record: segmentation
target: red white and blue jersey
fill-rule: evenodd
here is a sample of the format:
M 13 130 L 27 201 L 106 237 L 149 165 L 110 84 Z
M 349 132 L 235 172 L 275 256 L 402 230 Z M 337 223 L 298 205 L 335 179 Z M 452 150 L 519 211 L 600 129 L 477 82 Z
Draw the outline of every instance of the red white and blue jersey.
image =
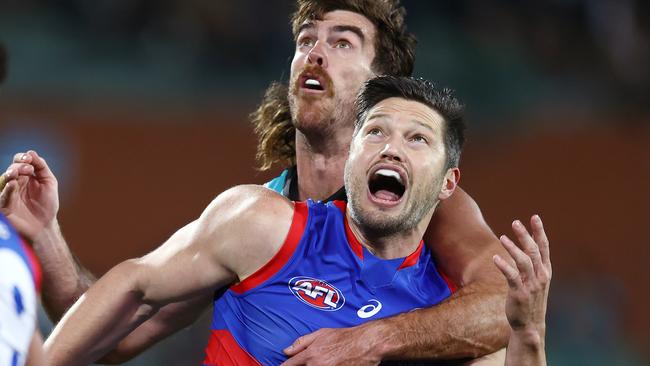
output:
M 21 240 L 4 216 L 0 215 L 0 366 L 20 366 L 24 364 L 36 324 L 36 304 L 41 275 L 40 268 L 31 251 Z
M 288 236 L 278 253 L 264 266 L 248 278 L 215 296 L 211 338 L 207 347 L 204 365 L 278 365 L 287 359 L 282 351 L 299 337 L 323 328 L 352 327 L 368 321 L 438 304 L 452 294 L 454 288 L 436 268 L 431 253 L 421 242 L 415 251 L 405 258 L 386 260 L 376 257 L 361 245 L 350 229 L 345 216 L 345 201 L 334 201 L 326 204 L 308 201 L 295 203 L 294 215 Z

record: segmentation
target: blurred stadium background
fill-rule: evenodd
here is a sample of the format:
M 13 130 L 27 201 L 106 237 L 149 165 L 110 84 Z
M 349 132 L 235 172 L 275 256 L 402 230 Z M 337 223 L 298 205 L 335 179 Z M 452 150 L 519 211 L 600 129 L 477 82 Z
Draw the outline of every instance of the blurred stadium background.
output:
M 416 74 L 455 88 L 467 103 L 470 123 L 469 140 L 462 162 L 462 186 L 474 196 L 496 233 L 509 233 L 509 222 L 539 212 L 544 219 L 551 239 L 554 274 L 548 318 L 547 345 L 550 365 L 645 365 L 650 359 L 650 271 L 649 260 L 650 228 L 650 3 L 643 0 L 555 0 L 541 1 L 488 0 L 404 1 L 409 13 L 409 28 L 419 37 Z M 107 0 L 0 0 L 0 38 L 10 53 L 9 78 L 0 91 L 0 166 L 8 165 L 14 152 L 35 148 L 47 158 L 60 180 L 62 204 L 59 220 L 76 255 L 98 276 L 121 260 L 146 253 L 199 214 L 215 194 L 238 183 L 262 183 L 279 171 L 260 172 L 255 169 L 255 139 L 247 118 L 271 80 L 287 80 L 293 48 L 288 23 L 293 1 Z M 128 365 L 176 365 L 199 364 L 210 321 L 205 316 L 199 325 L 175 336 Z

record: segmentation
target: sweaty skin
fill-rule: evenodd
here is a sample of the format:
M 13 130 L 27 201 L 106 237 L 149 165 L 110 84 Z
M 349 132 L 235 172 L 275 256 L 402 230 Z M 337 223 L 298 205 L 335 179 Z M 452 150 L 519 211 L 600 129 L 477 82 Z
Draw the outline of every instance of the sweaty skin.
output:
M 366 328 L 352 329 L 336 339 L 357 346 L 361 341 L 356 332 L 367 334 L 369 339 L 381 344 L 390 336 L 395 347 L 376 347 L 377 357 L 410 359 L 414 358 L 443 359 L 482 356 L 505 346 L 508 335 L 508 325 L 503 313 L 507 285 L 490 260 L 493 253 L 504 253 L 501 245 L 483 219 L 478 207 L 469 195 L 458 188 L 456 194 L 439 206 L 424 239 L 436 255 L 438 265 L 460 290 L 439 307 L 419 310 L 396 318 L 374 322 Z M 303 30 L 309 39 L 299 38 L 292 67 L 292 81 L 308 63 L 320 65 L 332 82 L 334 101 L 312 97 L 309 104 L 302 105 L 303 99 L 298 98 L 295 111 L 298 129 L 296 135 L 296 157 L 301 198 L 323 199 L 343 185 L 343 168 L 352 134 L 352 101 L 362 82 L 374 75 L 371 66 L 374 55 L 374 26 L 362 15 L 343 11 L 334 11 L 325 15 L 324 21 L 316 21 L 313 28 Z M 7 176 L 15 178 L 31 169 L 30 186 L 13 195 L 19 183 L 9 184 L 0 197 L 0 202 L 21 225 L 34 245 L 36 253 L 43 262 L 44 278 L 44 303 L 51 317 L 57 320 L 94 281 L 93 276 L 75 261 L 59 229 L 56 215 L 58 208 L 56 180 L 43 161 L 31 152 L 24 161 L 20 160 L 23 154 L 17 156 Z M 109 362 L 122 362 L 136 355 L 156 342 L 195 321 L 210 302 L 211 294 L 198 294 L 194 298 L 163 306 L 154 316 L 134 330 L 104 361 Z M 351 32 L 332 31 L 335 25 L 354 25 L 366 35 L 363 40 Z M 332 351 L 332 356 L 345 357 L 345 353 Z M 320 126 L 329 126 L 325 131 Z
M 226 191 L 214 200 L 199 218 L 178 231 L 160 247 L 144 257 L 123 262 L 112 269 L 89 289 L 66 314 L 45 343 L 45 347 L 52 365 L 85 365 L 93 362 L 115 347 L 119 341 L 167 304 L 209 293 L 215 289 L 245 279 L 270 259 L 280 247 L 289 229 L 293 213 L 293 203 L 284 198 L 260 186 L 241 186 Z
M 371 323 L 358 331 L 376 343 L 375 351 L 384 359 L 440 359 L 475 358 L 495 351 L 505 346 L 508 338 L 508 325 L 502 310 L 508 287 L 491 260 L 494 253 L 505 253 L 497 238 L 485 222 L 477 205 L 471 197 L 459 188 L 457 193 L 441 204 L 435 213 L 424 239 L 435 255 L 439 266 L 459 289 L 448 301 L 435 307 Z M 362 83 L 373 74 L 371 66 L 375 50 L 367 45 L 373 44 L 376 30 L 366 17 L 347 11 L 332 11 L 298 34 L 296 49 L 291 69 L 293 81 L 307 65 L 319 65 L 330 78 L 334 97 L 330 97 L 326 89 L 318 100 L 312 93 L 308 98 L 300 98 L 300 93 L 290 95 L 294 119 L 298 121 L 296 135 L 296 158 L 300 198 L 325 199 L 341 187 L 344 163 L 348 153 L 340 147 L 350 145 L 353 116 L 337 115 L 344 107 L 334 108 L 347 99 L 336 95 L 355 95 Z M 357 344 L 362 347 L 360 339 L 354 331 L 347 331 L 334 338 L 341 345 Z M 314 350 L 313 354 L 323 351 L 328 359 L 344 358 L 353 352 L 338 352 L 333 348 Z M 357 27 L 364 35 L 363 40 L 352 32 L 341 34 L 334 31 L 337 25 L 349 25 Z M 310 352 L 309 347 L 295 347 L 288 350 L 288 355 L 295 355 L 299 352 Z M 393 347 L 386 347 L 386 337 L 390 337 Z M 300 111 L 306 111 L 303 119 Z
M 258 186 L 240 186 L 227 191 L 215 199 L 198 219 L 177 232 L 165 243 L 153 252 L 141 258 L 126 261 L 112 269 L 85 293 L 62 319 L 46 343 L 46 348 L 54 365 L 82 365 L 94 361 L 116 346 L 119 341 L 156 313 L 164 305 L 212 291 L 225 285 L 242 281 L 266 264 L 279 250 L 289 230 L 293 213 L 293 203 L 274 192 Z M 365 246 L 379 257 L 389 259 L 405 256 L 414 251 L 421 240 L 438 200 L 446 199 L 454 192 L 458 175 L 458 168 L 442 169 L 446 161 L 440 137 L 443 129 L 435 112 L 422 119 L 436 127 L 427 129 L 412 120 L 430 108 L 420 103 L 390 98 L 379 103 L 377 109 L 386 115 L 381 136 L 372 132 L 377 129 L 371 122 L 356 135 L 346 167 L 350 176 L 359 178 L 347 183 L 351 194 L 346 216 L 352 231 L 359 233 Z M 365 173 L 378 166 L 404 171 L 409 180 L 403 199 L 389 206 L 361 193 L 369 192 Z M 379 234 L 370 223 L 393 221 L 408 212 L 407 221 L 414 216 L 413 226 Z M 375 353 L 355 354 L 345 362 L 356 364 L 377 364 L 382 360 Z M 418 205 L 425 194 L 438 191 L 436 198 L 426 197 L 432 204 L 422 213 L 408 209 Z M 294 365 L 306 353 L 287 361 Z M 425 144 L 419 136 L 424 136 L 432 142 Z M 408 106 L 400 109 L 389 105 Z

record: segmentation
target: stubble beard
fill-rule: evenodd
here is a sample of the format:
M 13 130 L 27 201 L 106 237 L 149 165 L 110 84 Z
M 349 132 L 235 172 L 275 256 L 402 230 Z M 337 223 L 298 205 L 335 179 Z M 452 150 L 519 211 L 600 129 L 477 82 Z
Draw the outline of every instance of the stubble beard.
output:
M 351 218 L 364 232 L 367 236 L 376 238 L 388 236 L 402 232 L 407 232 L 413 230 L 430 211 L 436 206 L 439 201 L 437 196 L 441 182 L 441 177 L 431 180 L 429 184 L 423 185 L 408 193 L 407 201 L 403 210 L 397 214 L 391 214 L 380 211 L 372 211 L 361 206 L 363 195 L 366 195 L 367 183 L 364 176 L 355 176 L 352 174 L 348 164 L 346 164 L 344 178 Z
M 305 135 L 311 138 L 327 138 L 334 135 L 337 130 L 345 126 L 353 126 L 354 112 L 353 98 L 340 98 L 338 94 L 334 93 L 332 97 L 326 96 L 312 97 L 290 93 L 289 98 L 289 102 L 293 125 L 298 130 Z

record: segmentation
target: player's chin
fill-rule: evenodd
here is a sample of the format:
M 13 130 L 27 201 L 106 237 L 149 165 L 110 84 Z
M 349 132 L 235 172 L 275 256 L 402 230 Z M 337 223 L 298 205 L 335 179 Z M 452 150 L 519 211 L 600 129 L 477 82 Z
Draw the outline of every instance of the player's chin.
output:
M 330 114 L 327 109 L 323 105 L 317 104 L 306 104 L 298 106 L 297 121 L 294 122 L 298 128 L 318 127 L 322 127 L 323 121 L 327 119 Z

